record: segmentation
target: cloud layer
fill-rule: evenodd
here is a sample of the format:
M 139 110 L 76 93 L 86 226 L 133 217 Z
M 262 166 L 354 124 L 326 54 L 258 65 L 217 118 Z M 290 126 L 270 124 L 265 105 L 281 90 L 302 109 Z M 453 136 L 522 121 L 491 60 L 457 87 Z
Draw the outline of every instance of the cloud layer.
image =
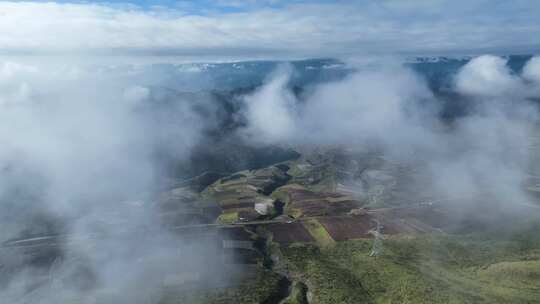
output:
M 302 100 L 290 101 L 290 89 L 283 83 L 289 73 L 277 74 L 267 85 L 254 94 L 245 98 L 249 110 L 246 114 L 247 122 L 245 133 L 251 140 L 292 145 L 333 145 L 379 149 L 389 158 L 423 171 L 429 178 L 419 188 L 423 193 L 445 197 L 468 196 L 479 198 L 490 194 L 497 202 L 512 206 L 526 204 L 529 200 L 523 186 L 532 173 L 530 149 L 539 120 L 538 107 L 530 100 L 538 97 L 540 84 L 532 80 L 539 71 L 538 58 L 533 58 L 525 66 L 521 75 L 516 75 L 507 68 L 505 59 L 490 55 L 485 55 L 473 59 L 460 69 L 454 77 L 454 98 L 466 99 L 470 108 L 467 113 L 450 122 L 440 119 L 437 96 L 433 95 L 424 80 L 407 68 L 381 62 L 369 68 L 363 68 L 342 80 L 316 86 Z M 273 125 L 283 119 L 292 123 Z
M 215 268 L 209 269 L 204 266 L 217 258 L 204 241 L 187 244 L 164 229 L 153 203 L 157 182 L 164 175 L 155 153 L 169 153 L 180 160 L 188 158 L 190 150 L 201 136 L 207 122 L 212 123 L 212 115 L 208 113 L 206 122 L 195 110 L 192 102 L 176 96 L 157 96 L 144 80 L 157 78 L 150 71 L 136 79 L 128 77 L 129 71 L 93 67 L 87 70 L 81 66 L 17 63 L 8 61 L 0 63 L 0 183 L 0 238 L 3 242 L 13 238 L 49 235 L 68 234 L 67 241 L 57 248 L 59 253 L 38 252 L 37 256 L 56 259 L 50 268 L 34 263 L 31 256 L 3 248 L 0 252 L 0 269 L 5 276 L 0 287 L 0 297 L 8 302 L 49 303 L 63 303 L 73 301 L 82 303 L 155 303 L 155 291 L 162 287 L 163 273 L 180 273 L 190 267 L 199 267 L 192 272 L 202 275 L 211 270 L 217 276 Z M 155 234 L 141 241 L 141 229 L 151 229 Z M 197 109 L 206 107 L 203 99 L 197 102 Z M 51 281 L 43 285 L 44 277 Z
M 188 157 L 193 146 L 203 137 L 209 125 L 216 130 L 215 104 L 201 99 L 185 100 L 159 83 L 161 73 L 130 66 L 125 68 L 81 65 L 24 64 L 7 61 L 0 63 L 0 172 L 0 210 L 1 236 L 4 240 L 32 227 L 36 214 L 77 219 L 69 230 L 84 235 L 98 226 L 111 234 L 138 226 L 160 228 L 145 200 L 150 198 L 156 176 L 160 174 L 152 156 L 156 149 L 172 153 L 179 159 Z M 489 194 L 508 206 L 526 203 L 528 198 L 522 186 L 529 175 L 531 152 L 528 148 L 538 120 L 538 110 L 529 99 L 538 97 L 539 57 L 531 59 L 520 74 L 514 74 L 508 69 L 504 58 L 487 55 L 473 59 L 455 74 L 453 90 L 473 105 L 471 112 L 449 123 L 439 119 L 437 98 L 422 78 L 403 65 L 384 62 L 369 62 L 344 78 L 305 88 L 301 99 L 296 97 L 288 86 L 294 71 L 290 66 L 283 66 L 270 75 L 266 84 L 241 98 L 240 110 L 246 124 L 239 132 L 253 142 L 266 144 L 359 146 L 379 148 L 391 159 L 415 165 L 420 163 L 430 178 L 430 186 L 422 184 L 422 190 L 445 196 Z M 148 247 L 140 246 L 139 239 L 98 240 L 96 247 L 74 242 L 64 248 L 67 257 L 81 258 L 103 286 L 110 286 L 122 295 L 88 294 L 89 298 L 105 297 L 100 303 L 152 303 L 139 295 L 152 295 L 150 290 L 162 283 L 151 279 L 164 271 L 182 271 L 192 266 L 211 271 L 208 261 L 220 259 L 200 253 L 211 252 L 204 244 L 180 245 L 187 256 L 178 256 L 178 247 L 169 245 L 176 241 L 165 230 Z M 75 290 L 47 285 L 38 295 L 45 304 L 63 302 L 71 296 L 82 296 Z M 31 268 L 0 293 L 6 299 L 17 299 L 26 294 L 25 285 L 37 276 Z M 66 262 L 54 270 L 68 277 L 74 266 Z M 100 225 L 102 221 L 117 222 L 119 213 L 122 221 L 117 225 Z M 170 264 L 178 265 L 179 269 L 171 269 Z
M 40 54 L 80 52 L 107 54 L 154 55 L 184 56 L 192 58 L 283 58 L 325 56 L 348 56 L 361 53 L 466 53 L 483 51 L 502 52 L 529 52 L 539 48 L 540 42 L 530 38 L 540 36 L 539 20 L 540 6 L 530 1 L 497 2 L 485 1 L 452 1 L 441 0 L 406 3 L 399 1 L 363 1 L 313 2 L 303 1 L 286 3 L 274 2 L 246 6 L 242 9 L 230 11 L 224 8 L 236 7 L 233 2 L 216 5 L 179 2 L 176 6 L 143 8 L 132 5 L 123 5 L 23 2 L 0 2 L 0 29 L 3 34 L 0 38 L 0 50 L 10 54 Z

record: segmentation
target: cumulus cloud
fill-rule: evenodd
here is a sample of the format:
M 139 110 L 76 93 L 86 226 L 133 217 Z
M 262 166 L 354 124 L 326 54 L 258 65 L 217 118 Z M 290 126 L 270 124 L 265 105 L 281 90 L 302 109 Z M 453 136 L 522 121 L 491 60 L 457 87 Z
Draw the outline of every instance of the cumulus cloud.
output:
M 247 99 L 253 111 L 265 112 L 268 123 L 275 119 L 274 115 L 295 116 L 295 125 L 288 132 L 266 137 L 278 143 L 318 145 L 338 145 L 348 147 L 380 148 L 386 157 L 411 166 L 428 177 L 419 188 L 422 192 L 445 197 L 469 196 L 482 201 L 488 195 L 510 207 L 528 203 L 529 199 L 523 187 L 529 175 L 531 156 L 529 147 L 539 118 L 537 108 L 529 99 L 539 84 L 528 84 L 524 79 L 530 69 L 534 67 L 536 58 L 528 62 L 523 75 L 514 75 L 506 65 L 506 59 L 487 55 L 473 59 L 459 70 L 455 76 L 455 90 L 465 95 L 471 106 L 467 113 L 450 121 L 444 120 L 439 116 L 438 97 L 431 92 L 424 81 L 412 71 L 402 66 L 390 65 L 384 62 L 361 68 L 343 80 L 317 85 L 309 94 L 294 102 L 298 105 L 294 112 L 275 113 L 257 105 L 272 104 L 287 92 L 281 78 L 276 78 L 261 89 L 266 94 L 256 94 Z M 248 115 L 248 129 L 256 122 Z M 263 137 L 269 134 L 262 128 L 258 134 Z
M 340 144 L 353 143 L 364 143 L 375 139 L 386 144 L 391 144 L 396 141 L 400 141 L 410 134 L 415 134 L 414 129 L 418 128 L 417 113 L 409 105 L 423 99 L 429 99 L 432 95 L 427 89 L 426 84 L 410 71 L 399 67 L 389 67 L 380 69 L 357 72 L 342 81 L 325 84 L 317 87 L 309 97 L 302 112 L 300 121 L 302 132 L 306 133 L 300 136 L 310 141 L 319 140 L 328 143 Z M 407 125 L 407 129 L 402 128 Z
M 282 67 L 270 77 L 268 85 L 264 86 L 253 94 L 245 97 L 245 115 L 249 123 L 248 127 L 245 131 L 246 135 L 253 141 L 259 141 L 263 143 L 273 143 L 283 141 L 289 139 L 289 135 L 295 132 L 296 128 L 296 117 L 295 113 L 296 101 L 293 95 L 287 87 L 290 75 L 290 67 Z
M 540 57 L 534 57 L 524 66 L 523 73 L 523 77 L 527 80 L 532 81 L 538 83 L 540 83 Z
M 520 88 L 520 79 L 516 76 L 512 75 L 505 59 L 491 55 L 485 55 L 473 59 L 460 70 L 456 78 L 456 84 L 457 90 L 465 94 L 478 95 L 499 96 L 502 94 L 515 94 Z
M 464 66 L 455 77 L 455 81 L 456 91 L 462 94 L 478 98 L 482 98 L 501 102 L 510 103 L 515 100 L 526 98 L 537 98 L 540 93 L 538 83 L 539 66 L 537 57 L 531 58 L 524 66 L 521 75 L 516 74 L 509 69 L 507 59 L 491 55 L 483 55 L 473 59 Z
M 428 122 L 420 121 L 421 115 L 414 106 L 418 101 L 432 98 L 432 95 L 423 81 L 411 71 L 399 66 L 391 66 L 360 71 L 341 80 L 317 85 L 305 96 L 305 100 L 297 100 L 287 85 L 287 80 L 291 77 L 292 70 L 278 70 L 261 89 L 245 98 L 246 108 L 247 132 L 253 138 L 268 142 L 283 143 L 291 142 L 308 144 L 312 143 L 323 144 L 358 144 L 375 140 L 383 144 L 393 145 L 397 142 L 406 142 L 413 140 L 410 135 L 422 130 L 422 124 Z

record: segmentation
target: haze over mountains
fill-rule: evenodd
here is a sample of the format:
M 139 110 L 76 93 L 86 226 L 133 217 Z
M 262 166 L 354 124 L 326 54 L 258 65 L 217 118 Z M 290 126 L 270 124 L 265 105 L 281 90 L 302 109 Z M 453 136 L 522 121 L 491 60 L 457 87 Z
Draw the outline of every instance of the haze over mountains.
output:
M 35 252 L 3 251 L 3 297 L 32 302 L 55 303 L 72 299 L 125 303 L 157 301 L 165 272 L 188 277 L 182 281 L 205 285 L 209 272 L 226 280 L 236 271 L 209 265 L 208 261 L 221 261 L 221 252 L 214 249 L 213 241 L 193 242 L 168 230 L 172 226 L 231 221 L 261 216 L 243 205 L 227 205 L 227 199 L 204 194 L 205 188 L 219 178 L 245 169 L 260 169 L 280 162 L 298 159 L 297 163 L 285 163 L 286 181 L 314 163 L 311 154 L 335 155 L 332 149 L 343 149 L 369 170 L 333 176 L 336 164 L 332 162 L 308 174 L 323 174 L 306 185 L 310 191 L 344 191 L 358 200 L 347 208 L 391 206 L 438 198 L 464 210 L 475 209 L 479 203 L 519 214 L 538 205 L 526 186 L 536 179 L 534 140 L 537 127 L 540 71 L 537 58 L 532 56 L 484 57 L 372 61 L 360 64 L 327 59 L 288 62 L 251 62 L 133 66 L 65 65 L 4 62 L 0 71 L 2 79 L 1 113 L 2 169 L 2 237 L 3 241 L 63 236 L 62 246 L 52 245 Z M 281 199 L 286 204 L 284 214 L 301 220 L 303 214 L 318 214 L 323 206 L 301 207 L 303 203 Z M 165 192 L 185 184 L 184 180 L 200 175 L 194 192 Z M 199 209 L 197 201 L 217 202 L 217 214 Z M 263 202 L 283 181 L 264 191 L 254 202 Z M 417 173 L 396 173 L 393 163 Z M 340 239 L 331 224 L 326 225 L 335 240 Z M 334 161 L 345 161 L 349 156 L 331 156 Z M 328 209 L 329 214 L 341 215 L 341 209 Z M 255 171 L 255 178 L 266 178 L 266 173 Z M 155 277 L 156 284 L 148 284 L 148 277 Z M 151 231 L 142 240 L 141 231 Z M 270 220 L 281 212 L 263 217 Z M 63 281 L 52 285 L 45 280 Z M 269 208 L 277 208 L 271 198 Z
M 539 6 L 533 1 L 464 1 L 324 0 L 174 1 L 170 0 L 96 1 L 61 0 L 49 1 L 0 1 L 0 303 L 160 304 L 199 303 L 325 304 L 334 303 L 538 303 L 540 298 L 540 166 L 539 107 L 540 103 Z

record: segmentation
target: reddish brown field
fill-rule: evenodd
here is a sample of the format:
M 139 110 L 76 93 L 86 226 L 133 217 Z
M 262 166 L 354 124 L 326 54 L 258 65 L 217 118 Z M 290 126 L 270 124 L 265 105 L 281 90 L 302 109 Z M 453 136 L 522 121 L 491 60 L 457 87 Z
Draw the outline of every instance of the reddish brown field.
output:
M 282 245 L 286 245 L 297 242 L 314 242 L 314 240 L 309 233 L 304 227 L 301 223 L 279 223 L 267 225 L 267 229 L 273 234 L 273 240 Z
M 450 225 L 451 222 L 447 215 L 435 209 L 427 207 L 415 207 L 411 208 L 399 208 L 382 210 L 373 214 L 384 226 L 384 234 L 393 234 L 403 232 L 408 233 L 429 232 Z
M 289 197 L 291 201 L 299 201 L 316 199 L 325 198 L 323 197 L 330 198 L 336 198 L 343 197 L 343 195 L 341 194 L 335 193 L 315 192 L 307 190 L 299 189 L 291 189 L 287 192 L 289 193 Z
M 303 216 L 318 216 L 335 215 L 344 214 L 350 211 L 352 209 L 360 207 L 357 201 L 350 200 L 338 202 L 330 202 L 324 199 L 319 199 L 321 200 L 316 200 L 297 202 L 292 203 L 290 207 L 302 210 Z
M 376 223 L 374 222 L 372 217 L 368 215 L 363 216 L 347 217 L 330 217 L 317 219 L 324 227 L 330 235 L 335 241 L 344 241 L 350 239 L 365 238 L 369 238 L 373 236 L 367 232 L 376 227 Z

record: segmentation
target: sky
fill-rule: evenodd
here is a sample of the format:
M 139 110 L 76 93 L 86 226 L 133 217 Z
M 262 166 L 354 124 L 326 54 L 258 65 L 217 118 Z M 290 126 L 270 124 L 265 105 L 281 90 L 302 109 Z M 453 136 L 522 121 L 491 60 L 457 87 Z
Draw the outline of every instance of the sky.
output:
M 444 55 L 466 55 L 486 53 L 506 54 L 519 53 L 537 53 L 540 47 L 540 2 L 532 0 L 503 1 L 499 0 L 424 0 L 410 1 L 388 0 L 341 0 L 337 1 L 230 0 L 175 1 L 171 0 L 135 1 L 0 1 L 0 55 L 82 54 L 183 57 L 187 58 L 258 59 L 326 57 L 344 57 L 371 54 Z

